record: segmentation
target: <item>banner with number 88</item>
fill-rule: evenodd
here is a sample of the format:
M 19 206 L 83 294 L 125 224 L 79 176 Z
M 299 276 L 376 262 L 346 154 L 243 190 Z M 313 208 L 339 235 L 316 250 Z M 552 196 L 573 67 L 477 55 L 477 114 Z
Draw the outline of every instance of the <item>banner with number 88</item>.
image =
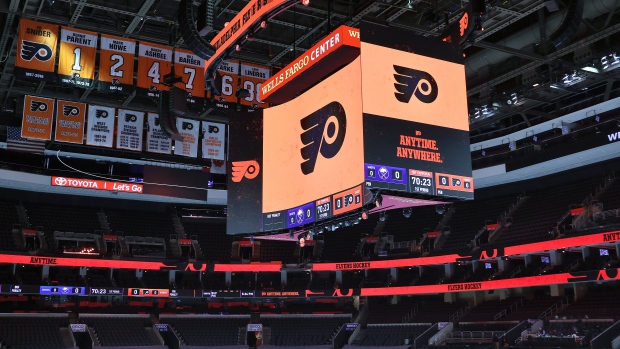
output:
M 270 78 L 270 69 L 267 67 L 246 63 L 241 63 L 241 88 L 248 90 L 249 94 L 248 96 L 240 99 L 240 104 L 246 106 L 250 109 L 266 108 L 268 104 L 260 100 L 260 88 L 265 81 Z

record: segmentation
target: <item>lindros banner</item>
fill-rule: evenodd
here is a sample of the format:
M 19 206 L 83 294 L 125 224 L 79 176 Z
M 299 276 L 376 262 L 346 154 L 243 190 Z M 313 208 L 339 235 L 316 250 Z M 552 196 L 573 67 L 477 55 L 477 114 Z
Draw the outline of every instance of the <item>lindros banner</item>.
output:
M 22 122 L 21 135 L 23 138 L 47 140 L 51 140 L 52 124 L 53 120 L 54 100 L 52 99 L 30 96 L 25 96 Z
M 111 148 L 113 145 L 113 139 L 115 120 L 115 109 L 113 108 L 93 105 L 89 105 L 88 114 L 88 126 L 86 144 L 89 145 L 105 147 Z
M 116 147 L 118 149 L 124 149 L 136 151 L 142 151 L 142 143 L 144 119 L 144 114 L 143 112 L 120 109 L 118 111 L 118 125 Z
M 36 80 L 41 81 L 52 81 L 54 78 L 55 61 L 58 39 L 59 26 L 46 23 L 38 22 L 21 18 L 19 25 L 19 29 L 16 60 L 15 62 L 16 72 L 16 77 Z
M 95 67 L 98 36 L 97 33 L 66 27 L 61 27 L 61 34 L 58 73 L 61 84 L 78 87 L 87 88 L 93 84 Z
M 134 65 L 136 41 L 131 39 L 102 34 L 99 58 L 99 67 L 98 90 L 104 92 L 113 92 L 130 93 L 133 86 Z
M 86 104 L 83 103 L 57 100 L 56 118 L 55 141 L 82 144 L 84 136 L 84 123 L 86 110 Z
M 160 123 L 160 118 L 158 114 L 152 113 L 148 113 L 147 120 L 147 151 L 149 152 L 165 154 L 170 154 L 172 148 L 171 143 L 171 139 L 165 134 L 161 128 Z
M 151 97 L 159 97 L 159 91 L 166 91 L 170 88 L 163 83 L 163 77 L 171 72 L 172 52 L 171 47 L 163 46 L 145 42 L 140 42 L 138 50 L 139 54 L 137 81 L 137 85 L 140 90 L 141 94 Z
M 175 75 L 181 76 L 182 82 L 176 84 L 175 86 L 182 88 L 187 92 L 186 99 L 188 104 L 195 105 L 202 105 L 205 94 L 204 60 L 191 52 L 191 51 L 180 49 L 176 49 L 174 55 L 175 62 L 174 67 Z
M 240 104 L 248 107 L 249 110 L 254 110 L 260 108 L 264 108 L 268 105 L 260 99 L 260 89 L 262 85 L 270 76 L 270 68 L 248 63 L 241 63 L 241 85 L 243 89 L 247 89 L 250 94 L 246 97 L 241 99 Z
M 179 134 L 184 137 L 183 141 L 175 141 L 174 155 L 179 155 L 196 158 L 198 155 L 198 142 L 200 121 L 193 120 L 180 118 L 177 118 L 177 127 Z

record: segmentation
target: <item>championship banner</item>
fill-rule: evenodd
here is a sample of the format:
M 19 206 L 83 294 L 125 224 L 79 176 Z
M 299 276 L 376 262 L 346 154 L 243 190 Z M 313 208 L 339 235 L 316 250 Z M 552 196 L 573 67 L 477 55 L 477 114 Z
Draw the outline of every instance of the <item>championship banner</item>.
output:
M 249 92 L 249 96 L 241 99 L 240 104 L 248 107 L 249 110 L 254 110 L 260 108 L 264 108 L 268 105 L 260 99 L 260 88 L 265 81 L 270 78 L 270 69 L 267 67 L 246 63 L 241 63 L 241 85 L 243 89 L 247 89 Z
M 89 105 L 88 112 L 88 121 L 86 143 L 88 145 L 112 148 L 113 146 L 113 139 L 115 119 L 115 109 L 113 108 L 94 105 Z
M 177 119 L 177 127 L 179 134 L 184 137 L 184 141 L 175 141 L 174 154 L 183 156 L 196 158 L 197 156 L 200 121 L 178 118 Z
M 226 125 L 217 123 L 202 121 L 202 133 L 203 137 L 202 142 L 202 157 L 217 160 L 225 160 L 225 129 Z
M 118 123 L 116 147 L 118 149 L 125 149 L 135 151 L 142 151 L 142 141 L 144 118 L 144 113 L 142 112 L 122 109 L 118 109 Z
M 205 95 L 205 93 L 204 59 L 201 58 L 194 54 L 190 51 L 181 49 L 176 49 L 174 55 L 174 67 L 175 75 L 182 77 L 182 82 L 176 84 L 177 87 L 181 88 L 187 92 L 186 99 L 188 104 L 193 105 L 201 105 Z
M 214 98 L 217 107 L 228 109 L 232 105 L 237 104 L 237 98 L 235 94 L 238 88 L 239 62 L 232 60 L 230 61 L 223 61 L 218 68 L 215 83 L 221 94 L 220 96 L 216 96 L 210 95 Z
M 86 109 L 86 104 L 84 103 L 57 100 L 56 117 L 55 141 L 80 144 L 83 144 L 84 132 L 84 125 Z
M 98 36 L 97 33 L 66 27 L 61 27 L 61 35 L 59 56 L 58 73 L 61 84 L 87 88 L 93 84 L 95 67 Z
M 135 55 L 136 41 L 132 39 L 113 36 L 105 34 L 101 34 L 101 41 L 99 59 L 100 59 L 99 66 L 98 90 L 102 92 L 110 92 L 129 93 L 133 85 L 134 63 Z
M 143 95 L 159 98 L 159 91 L 165 90 L 169 90 L 169 87 L 163 84 L 163 77 L 171 72 L 172 51 L 171 47 L 144 42 L 140 42 L 138 50 L 139 54 L 137 81 L 137 85 Z
M 54 103 L 53 99 L 44 98 L 32 96 L 25 96 L 22 122 L 21 135 L 22 138 L 33 139 L 50 140 L 51 136 L 53 117 Z
M 56 51 L 57 47 L 59 26 L 51 24 L 38 22 L 22 18 L 19 24 L 19 29 L 16 60 L 15 63 L 16 70 L 15 75 L 19 78 L 24 78 L 42 81 L 52 81 L 54 77 Z
M 147 118 L 147 151 L 149 152 L 165 154 L 171 154 L 171 140 L 168 135 L 164 133 L 160 126 L 160 118 L 158 114 L 152 113 L 148 113 Z

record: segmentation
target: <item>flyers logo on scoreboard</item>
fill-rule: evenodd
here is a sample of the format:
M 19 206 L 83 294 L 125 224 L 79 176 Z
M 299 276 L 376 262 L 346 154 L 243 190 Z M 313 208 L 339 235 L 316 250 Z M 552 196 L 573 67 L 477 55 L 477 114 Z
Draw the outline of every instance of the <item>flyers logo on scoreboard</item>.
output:
M 25 96 L 24 101 L 24 112 L 22 120 L 22 138 L 49 140 L 51 139 L 51 134 L 53 118 L 53 110 L 54 100 L 45 98 L 30 96 Z
M 232 181 L 238 183 L 245 178 L 251 180 L 257 177 L 260 172 L 260 166 L 257 161 L 253 160 L 245 161 L 232 162 Z
M 175 63 L 174 67 L 175 71 L 175 75 L 182 77 L 182 82 L 175 85 L 183 89 L 187 92 L 187 102 L 193 104 L 197 103 L 196 98 L 204 98 L 205 83 L 204 74 L 204 59 L 201 58 L 189 51 L 180 49 L 176 49 L 174 54 L 175 58 Z
M 25 78 L 39 80 L 49 80 L 54 77 L 56 49 L 58 38 L 58 30 L 59 26 L 46 23 L 38 22 L 21 18 L 19 25 L 19 29 L 17 55 L 15 65 L 18 69 L 18 75 Z
M 346 133 L 346 114 L 343 106 L 337 102 L 332 102 L 300 120 L 301 126 L 304 131 L 301 135 L 301 140 L 304 146 L 301 150 L 301 155 L 304 161 L 301 164 L 301 170 L 304 175 L 312 173 L 319 153 L 326 159 L 333 158 L 338 152 L 342 146 Z
M 67 27 L 62 27 L 61 32 L 61 36 L 58 71 L 61 83 L 79 87 L 90 87 L 93 82 L 94 78 L 95 65 L 98 37 L 97 33 L 85 31 Z
M 170 88 L 163 83 L 163 77 L 171 71 L 172 51 L 170 47 L 149 43 L 141 42 L 138 49 L 139 53 L 139 58 L 137 80 L 137 86 L 143 90 L 148 97 L 159 97 L 159 91 L 166 91 Z
M 102 34 L 101 39 L 99 71 L 99 90 L 111 92 L 128 92 L 129 87 L 133 85 L 134 65 L 136 41 L 131 39 Z
M 431 103 L 436 100 L 438 93 L 438 87 L 436 81 L 429 73 L 422 71 L 396 65 L 394 65 L 395 72 L 394 77 L 396 81 L 394 85 L 396 90 L 395 95 L 397 101 L 408 104 L 413 94 L 419 100 L 424 103 Z

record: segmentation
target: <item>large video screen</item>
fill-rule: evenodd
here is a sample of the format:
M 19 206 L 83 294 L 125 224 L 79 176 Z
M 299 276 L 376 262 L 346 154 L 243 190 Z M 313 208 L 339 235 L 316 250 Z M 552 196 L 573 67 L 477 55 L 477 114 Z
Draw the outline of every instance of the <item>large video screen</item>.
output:
M 465 199 L 473 199 L 473 185 L 469 144 L 469 128 L 467 108 L 465 71 L 461 54 L 455 50 L 452 45 L 434 40 L 400 33 L 395 29 L 366 24 L 361 26 L 362 88 L 364 136 L 364 175 L 366 188 L 378 188 L 427 195 Z

